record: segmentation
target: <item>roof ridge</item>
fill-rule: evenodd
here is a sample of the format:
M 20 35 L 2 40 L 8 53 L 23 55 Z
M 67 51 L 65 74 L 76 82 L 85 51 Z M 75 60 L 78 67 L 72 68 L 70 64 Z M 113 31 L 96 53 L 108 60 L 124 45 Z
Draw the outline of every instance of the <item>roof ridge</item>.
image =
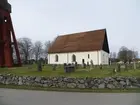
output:
M 106 30 L 106 28 L 102 28 L 104 29 L 99 29 L 86 31 L 78 32 L 67 34 L 59 35 L 59 37 L 67 36 L 71 35 L 75 35 L 85 33 L 93 32 Z

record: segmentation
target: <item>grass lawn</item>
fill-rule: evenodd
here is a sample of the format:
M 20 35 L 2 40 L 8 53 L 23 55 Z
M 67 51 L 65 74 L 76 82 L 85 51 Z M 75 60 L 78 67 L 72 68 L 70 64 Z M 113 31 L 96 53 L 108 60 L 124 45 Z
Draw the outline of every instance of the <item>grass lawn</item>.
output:
M 64 71 L 63 66 L 58 66 L 55 72 L 54 70 L 53 72 L 52 67 L 53 66 L 48 65 L 44 67 L 42 72 L 38 72 L 37 70 L 37 66 L 35 65 L 29 65 L 31 66 L 27 65 L 29 66 L 18 67 L 12 68 L 0 68 L 0 74 L 12 74 L 24 76 L 26 75 L 27 76 L 60 76 L 75 77 L 99 77 L 104 78 L 102 77 L 117 76 L 129 76 L 140 77 L 140 69 L 138 70 L 130 70 L 126 71 L 122 70 L 120 73 L 114 74 L 112 73 L 112 69 L 110 66 L 109 68 L 105 67 L 101 70 L 99 68 L 95 68 L 90 71 L 87 71 L 90 69 L 84 69 L 80 68 L 78 69 L 73 73 L 67 73 L 67 75 Z

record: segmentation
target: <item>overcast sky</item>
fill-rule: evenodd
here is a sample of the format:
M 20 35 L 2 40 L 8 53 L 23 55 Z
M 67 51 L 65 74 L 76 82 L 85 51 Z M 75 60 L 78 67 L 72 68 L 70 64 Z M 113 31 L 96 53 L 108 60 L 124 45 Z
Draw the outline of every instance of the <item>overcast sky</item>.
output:
M 32 41 L 36 41 L 39 40 L 43 42 L 48 41 L 46 40 L 51 40 L 59 35 L 64 34 L 68 34 L 78 32 L 89 31 L 99 29 L 106 28 L 107 30 L 109 45 L 111 51 L 118 51 L 118 49 L 122 46 L 126 46 L 129 48 L 133 48 L 140 51 L 140 0 L 9 0 L 9 1 L 12 5 L 12 17 L 15 30 L 17 38 L 26 37 L 28 37 L 32 39 Z

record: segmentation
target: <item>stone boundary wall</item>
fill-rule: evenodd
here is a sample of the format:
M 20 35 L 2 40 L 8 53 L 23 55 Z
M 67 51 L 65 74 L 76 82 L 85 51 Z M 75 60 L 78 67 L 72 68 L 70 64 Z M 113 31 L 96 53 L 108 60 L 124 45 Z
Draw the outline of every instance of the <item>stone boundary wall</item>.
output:
M 18 76 L 10 74 L 5 74 L 7 75 L 0 74 L 0 84 L 11 85 L 23 85 L 34 86 L 38 86 L 50 88 L 76 88 L 83 89 L 81 88 L 90 89 L 104 88 L 113 89 L 117 89 L 134 88 L 140 88 L 140 78 L 130 77 L 116 77 L 98 78 L 82 78 L 58 77 L 44 77 L 26 76 Z

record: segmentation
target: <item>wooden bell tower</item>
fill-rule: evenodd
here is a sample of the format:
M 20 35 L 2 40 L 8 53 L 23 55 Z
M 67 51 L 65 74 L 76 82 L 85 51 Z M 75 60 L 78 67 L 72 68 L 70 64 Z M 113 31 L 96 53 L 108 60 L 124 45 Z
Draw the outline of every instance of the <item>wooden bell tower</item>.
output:
M 21 66 L 21 61 L 18 47 L 17 42 L 15 35 L 15 34 L 12 22 L 11 15 L 10 16 L 11 12 L 11 6 L 8 2 L 7 0 L 0 0 L 0 67 L 12 67 L 14 66 L 13 53 L 13 48 L 14 48 L 16 53 L 17 65 L 20 66 Z

